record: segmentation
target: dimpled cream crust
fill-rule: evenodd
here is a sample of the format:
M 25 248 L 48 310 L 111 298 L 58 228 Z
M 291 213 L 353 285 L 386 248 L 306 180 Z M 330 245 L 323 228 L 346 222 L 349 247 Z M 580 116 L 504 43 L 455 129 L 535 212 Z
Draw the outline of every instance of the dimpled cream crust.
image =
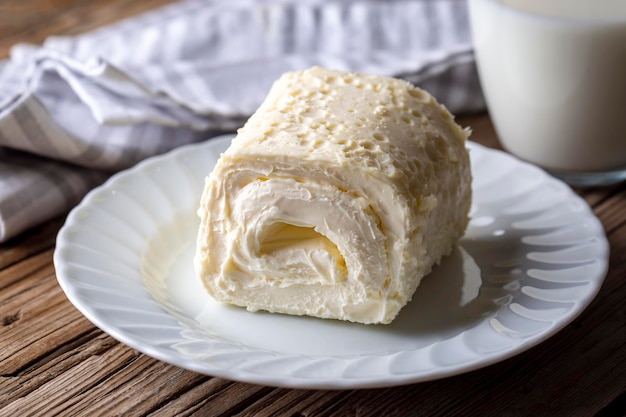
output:
M 198 212 L 201 219 L 195 261 L 196 273 L 214 300 L 257 310 L 368 323 L 390 323 L 411 298 L 422 279 L 443 256 L 449 253 L 466 228 L 471 199 L 471 177 L 468 153 L 465 147 L 467 132 L 455 123 L 450 113 L 426 92 L 398 79 L 328 70 L 316 67 L 302 72 L 287 73 L 275 82 L 264 102 L 246 123 L 207 179 Z

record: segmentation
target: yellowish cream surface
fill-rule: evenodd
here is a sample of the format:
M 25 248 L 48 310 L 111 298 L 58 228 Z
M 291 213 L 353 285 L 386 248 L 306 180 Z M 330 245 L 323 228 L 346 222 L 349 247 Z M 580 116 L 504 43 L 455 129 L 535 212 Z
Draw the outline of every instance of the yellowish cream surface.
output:
M 195 263 L 197 274 L 215 300 L 257 310 L 346 320 L 363 323 L 390 323 L 412 296 L 421 280 L 444 255 L 448 254 L 466 228 L 471 198 L 471 177 L 468 154 L 465 145 L 467 133 L 456 124 L 448 111 L 424 91 L 398 79 L 328 70 L 316 67 L 302 72 L 286 73 L 275 83 L 263 104 L 242 128 L 207 179 L 198 213 L 201 219 Z

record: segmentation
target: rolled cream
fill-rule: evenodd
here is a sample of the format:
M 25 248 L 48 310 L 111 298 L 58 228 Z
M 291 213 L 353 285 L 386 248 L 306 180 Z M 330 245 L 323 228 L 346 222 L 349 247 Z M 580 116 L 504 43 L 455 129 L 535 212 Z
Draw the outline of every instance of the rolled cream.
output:
M 194 262 L 198 277 L 214 299 L 249 309 L 343 320 L 370 324 L 391 322 L 412 297 L 421 280 L 443 256 L 449 253 L 466 228 L 471 200 L 471 177 L 468 153 L 465 146 L 467 132 L 455 123 L 451 114 L 426 92 L 398 79 L 315 68 L 304 71 L 287 73 L 275 82 L 264 102 L 240 130 L 207 179 L 198 212 L 201 219 Z

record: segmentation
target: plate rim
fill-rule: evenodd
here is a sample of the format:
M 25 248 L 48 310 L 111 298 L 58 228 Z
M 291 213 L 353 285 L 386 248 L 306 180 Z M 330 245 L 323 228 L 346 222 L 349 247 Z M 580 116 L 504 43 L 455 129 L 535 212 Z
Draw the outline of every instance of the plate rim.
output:
M 71 210 L 57 235 L 53 258 L 53 262 L 58 283 L 73 306 L 94 325 L 118 341 L 151 357 L 166 363 L 201 374 L 242 382 L 285 388 L 308 389 L 356 389 L 389 387 L 436 380 L 477 370 L 503 361 L 518 355 L 540 344 L 562 330 L 584 312 L 588 306 L 596 297 L 602 286 L 608 271 L 609 245 L 603 226 L 586 201 L 560 180 L 552 177 L 540 168 L 504 152 L 468 140 L 468 149 L 475 148 L 507 158 L 510 163 L 520 164 L 538 172 L 548 181 L 567 186 L 570 192 L 569 197 L 582 203 L 590 220 L 595 222 L 603 234 L 597 243 L 600 247 L 603 265 L 602 271 L 597 278 L 588 280 L 591 284 L 586 296 L 576 301 L 575 305 L 538 336 L 528 337 L 515 344 L 512 348 L 494 352 L 486 357 L 482 356 L 471 362 L 461 362 L 453 365 L 433 368 L 437 371 L 424 374 L 417 373 L 389 374 L 383 378 L 379 376 L 358 378 L 334 378 L 294 377 L 276 376 L 237 369 L 210 367 L 203 363 L 179 356 L 171 349 L 148 344 L 116 325 L 112 325 L 94 308 L 84 303 L 78 293 L 78 289 L 73 285 L 62 256 L 64 250 L 71 240 L 68 236 L 70 228 L 80 223 L 79 211 L 90 204 L 99 193 L 104 192 L 119 181 L 132 176 L 151 167 L 180 157 L 199 148 L 219 148 L 221 143 L 234 137 L 233 133 L 213 137 L 205 141 L 184 145 L 163 154 L 148 158 L 128 169 L 115 173 L 99 186 L 88 192 L 79 204 Z M 167 315 L 181 323 L 151 297 L 151 301 Z M 298 355 L 284 354 L 288 357 Z

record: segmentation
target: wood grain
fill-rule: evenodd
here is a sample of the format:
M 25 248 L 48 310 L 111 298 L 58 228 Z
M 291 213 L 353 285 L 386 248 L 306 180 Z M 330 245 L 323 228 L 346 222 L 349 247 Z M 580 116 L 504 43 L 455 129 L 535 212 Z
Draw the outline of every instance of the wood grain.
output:
M 132 16 L 172 2 L 172 0 L 110 0 L 104 1 L 82 0 L 26 0 L 14 1 L 0 0 L 0 58 L 8 56 L 12 45 L 19 43 L 41 44 L 49 35 L 74 35 L 86 32 L 118 21 L 123 18 Z
M 626 228 L 623 221 L 626 194 L 623 187 L 607 189 L 603 198 L 596 198 L 597 190 L 590 193 L 588 198 L 606 229 L 611 243 L 611 271 L 598 297 L 582 315 L 556 337 L 514 358 L 484 369 L 439 381 L 378 390 L 330 391 L 288 390 L 238 383 L 196 374 L 152 359 L 117 342 L 95 328 L 70 305 L 55 282 L 51 260 L 55 234 L 63 219 L 27 233 L 0 247 L 2 298 L 0 302 L 0 315 L 5 323 L 0 331 L 0 341 L 3 347 L 0 358 L 0 415 L 45 415 L 52 412 L 62 415 L 76 415 L 85 412 L 95 416 L 121 415 L 312 416 L 350 415 L 369 416 L 405 416 L 467 415 L 469 411 L 485 415 L 593 415 L 611 404 L 626 388 L 626 343 L 623 336 L 626 332 L 623 298 L 626 291 L 623 279 L 626 267 Z M 484 115 L 464 119 L 475 131 L 475 136 L 487 143 L 496 137 Z
M 619 416 L 625 410 L 626 374 L 626 279 L 626 184 L 611 187 L 578 191 L 593 209 L 605 228 L 611 247 L 610 270 L 600 293 L 585 312 L 557 335 L 538 346 L 493 366 L 443 380 L 385 389 L 336 391 L 283 389 L 240 383 L 193 373 L 153 359 L 121 344 L 95 327 L 68 302 L 56 281 L 52 259 L 56 234 L 63 221 L 62 217 L 30 231 L 0 246 L 0 416 L 233 416 L 284 416 L 289 417 L 344 416 Z M 19 2 L 0 2 L 0 57 L 7 57 L 11 45 L 18 42 L 40 43 L 50 34 L 77 34 L 166 3 L 168 0 L 114 0 L 103 2 L 84 0 L 27 0 Z M 488 115 L 460 117 L 459 122 L 473 129 L 472 139 L 495 148 L 500 148 Z

